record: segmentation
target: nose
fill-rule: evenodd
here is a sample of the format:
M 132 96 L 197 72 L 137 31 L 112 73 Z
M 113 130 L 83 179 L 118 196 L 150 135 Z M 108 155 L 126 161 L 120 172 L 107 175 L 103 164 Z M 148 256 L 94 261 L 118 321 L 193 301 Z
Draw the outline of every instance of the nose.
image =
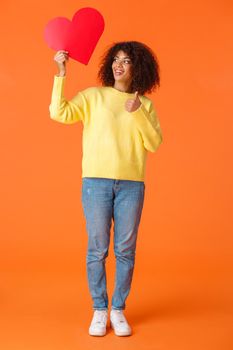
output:
M 118 61 L 117 63 L 116 61 L 116 67 L 122 67 L 123 66 L 123 62 L 122 61 Z

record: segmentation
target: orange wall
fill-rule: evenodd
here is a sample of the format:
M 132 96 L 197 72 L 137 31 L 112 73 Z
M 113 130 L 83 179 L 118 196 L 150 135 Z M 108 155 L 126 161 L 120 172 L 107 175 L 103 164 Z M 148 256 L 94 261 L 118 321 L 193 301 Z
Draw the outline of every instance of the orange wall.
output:
M 19 331 L 17 343 L 10 336 L 11 325 L 23 320 L 29 320 L 35 310 L 40 328 L 53 297 L 48 293 L 47 284 L 61 295 L 69 296 L 76 304 L 76 311 L 84 305 L 89 311 L 91 302 L 86 283 L 85 258 L 87 239 L 81 203 L 81 148 L 82 128 L 81 124 L 66 126 L 50 120 L 48 109 L 54 75 L 57 71 L 53 58 L 54 52 L 46 46 L 42 31 L 49 20 L 57 16 L 71 17 L 78 8 L 89 6 L 97 9 L 105 16 L 106 28 L 87 67 L 70 59 L 65 89 L 66 98 L 71 98 L 78 90 L 97 84 L 96 75 L 100 56 L 109 44 L 122 40 L 136 40 L 144 42 L 153 48 L 159 59 L 161 70 L 161 87 L 157 93 L 150 95 L 157 109 L 164 137 L 163 143 L 156 154 L 148 154 L 145 203 L 139 232 L 136 270 L 128 305 L 137 309 L 146 308 L 144 298 L 155 301 L 160 313 L 174 311 L 172 304 L 179 302 L 191 295 L 190 300 L 198 298 L 213 307 L 217 304 L 222 316 L 232 310 L 232 284 L 230 276 L 232 272 L 232 103 L 232 2 L 210 0 L 190 2 L 184 0 L 156 1 L 77 1 L 16 1 L 9 0 L 1 4 L 1 40 L 0 69 L 1 117 L 0 139 L 1 169 L 0 173 L 1 199 L 1 237 L 0 256 L 3 314 L 5 331 L 4 350 L 10 344 L 25 349 L 30 348 L 38 334 L 32 332 L 27 344 Z M 145 337 L 143 344 L 154 344 L 151 349 L 160 349 L 156 341 L 160 341 L 161 349 L 191 349 L 181 327 L 176 334 L 158 331 L 156 338 Z M 211 324 L 215 340 L 190 327 L 195 349 L 203 343 L 203 349 L 219 349 L 218 342 L 223 338 L 228 348 L 230 340 L 217 322 Z M 109 289 L 113 285 L 114 257 L 112 250 L 108 259 Z M 76 349 L 75 343 L 65 348 L 61 340 L 54 343 L 54 348 Z M 63 307 L 74 322 L 71 305 Z M 30 316 L 21 317 L 25 308 Z M 69 292 L 65 286 L 70 275 Z M 205 340 L 198 343 L 196 335 Z M 227 320 L 224 329 L 229 330 Z

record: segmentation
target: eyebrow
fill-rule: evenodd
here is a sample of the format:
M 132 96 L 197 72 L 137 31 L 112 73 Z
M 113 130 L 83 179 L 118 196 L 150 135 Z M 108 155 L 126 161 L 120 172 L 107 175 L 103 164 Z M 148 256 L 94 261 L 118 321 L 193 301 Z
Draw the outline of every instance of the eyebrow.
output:
M 130 60 L 130 57 L 128 56 L 123 56 L 123 58 L 129 58 Z M 118 58 L 120 57 L 116 55 L 113 57 L 118 57 Z

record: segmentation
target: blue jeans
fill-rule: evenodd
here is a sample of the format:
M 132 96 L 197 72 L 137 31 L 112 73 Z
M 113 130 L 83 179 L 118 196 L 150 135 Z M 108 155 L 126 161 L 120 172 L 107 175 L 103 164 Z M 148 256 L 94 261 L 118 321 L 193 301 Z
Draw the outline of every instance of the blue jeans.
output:
M 82 177 L 82 201 L 88 237 L 88 244 L 86 260 L 87 268 L 88 284 L 93 302 L 93 310 L 108 310 L 108 296 L 106 288 L 106 279 L 105 260 L 108 254 L 110 239 L 110 232 L 112 221 L 114 221 L 114 252 L 116 260 L 116 271 L 114 293 L 112 299 L 112 309 L 125 310 L 125 301 L 129 293 L 131 285 L 135 261 L 135 255 L 137 234 L 143 206 L 145 189 L 144 181 L 121 180 L 91 177 Z

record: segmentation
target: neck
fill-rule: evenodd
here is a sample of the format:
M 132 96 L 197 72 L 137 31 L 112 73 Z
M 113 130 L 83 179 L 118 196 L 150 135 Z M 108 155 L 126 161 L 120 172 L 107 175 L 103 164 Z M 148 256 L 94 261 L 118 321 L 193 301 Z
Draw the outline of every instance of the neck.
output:
M 114 85 L 113 87 L 118 90 L 124 92 L 129 92 L 130 84 L 131 83 L 127 84 L 125 82 L 121 82 L 115 81 Z

